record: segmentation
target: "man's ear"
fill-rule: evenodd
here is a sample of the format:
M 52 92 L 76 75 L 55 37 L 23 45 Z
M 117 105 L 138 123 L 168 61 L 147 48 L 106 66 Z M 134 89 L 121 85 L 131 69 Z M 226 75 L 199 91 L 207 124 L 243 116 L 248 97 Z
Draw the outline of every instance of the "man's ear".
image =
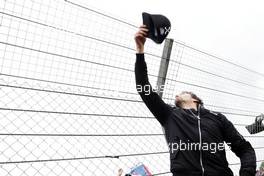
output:
M 195 100 L 192 102 L 196 103 L 197 107 L 201 104 L 200 103 L 198 100 Z
M 195 99 L 193 99 L 193 102 L 199 104 L 199 101 Z

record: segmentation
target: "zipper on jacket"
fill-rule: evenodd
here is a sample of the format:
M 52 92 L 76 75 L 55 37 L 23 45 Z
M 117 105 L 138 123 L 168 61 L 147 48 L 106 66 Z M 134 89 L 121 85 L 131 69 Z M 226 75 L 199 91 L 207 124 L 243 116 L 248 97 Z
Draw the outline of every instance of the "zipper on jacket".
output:
M 202 176 L 204 176 L 204 170 L 202 158 L 202 152 L 201 148 L 202 144 L 201 129 L 200 124 L 200 118 L 198 114 L 197 119 L 198 117 L 198 122 L 199 134 L 200 148 L 200 162 L 202 170 Z
M 198 115 L 196 115 L 190 110 L 189 110 L 193 116 L 195 116 L 198 120 L 198 125 L 199 135 L 199 139 L 200 147 L 199 145 L 200 153 L 200 163 L 202 170 L 202 176 L 204 176 L 204 171 L 205 171 L 203 166 L 202 155 L 202 149 L 201 151 L 202 147 L 202 139 L 201 132 L 200 117 L 200 105 L 198 108 Z

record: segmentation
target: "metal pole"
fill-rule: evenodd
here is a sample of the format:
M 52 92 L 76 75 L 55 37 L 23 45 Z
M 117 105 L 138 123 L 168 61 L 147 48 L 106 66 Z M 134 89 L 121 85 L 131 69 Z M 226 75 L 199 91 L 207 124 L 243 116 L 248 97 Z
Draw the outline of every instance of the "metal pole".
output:
M 160 97 L 162 97 L 163 93 L 163 89 L 165 84 L 166 78 L 167 73 L 169 64 L 170 57 L 173 43 L 173 39 L 165 39 L 165 43 L 164 46 L 161 60 L 160 65 L 158 77 L 157 84 L 157 92 Z

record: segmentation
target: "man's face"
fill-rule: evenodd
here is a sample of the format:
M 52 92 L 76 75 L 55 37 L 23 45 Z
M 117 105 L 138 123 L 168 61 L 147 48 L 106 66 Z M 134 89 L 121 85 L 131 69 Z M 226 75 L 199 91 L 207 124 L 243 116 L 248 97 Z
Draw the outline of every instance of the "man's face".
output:
M 182 107 L 180 106 L 184 103 L 190 103 L 194 101 L 194 100 L 191 95 L 190 93 L 185 92 L 181 92 L 181 93 L 175 96 L 175 105 L 179 107 Z

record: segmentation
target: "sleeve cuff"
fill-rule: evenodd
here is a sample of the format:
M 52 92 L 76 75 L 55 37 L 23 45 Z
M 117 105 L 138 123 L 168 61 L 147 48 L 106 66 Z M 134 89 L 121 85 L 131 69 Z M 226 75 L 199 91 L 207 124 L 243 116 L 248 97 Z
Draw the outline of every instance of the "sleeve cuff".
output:
M 140 62 L 145 61 L 144 54 L 145 53 L 136 53 L 136 62 Z

